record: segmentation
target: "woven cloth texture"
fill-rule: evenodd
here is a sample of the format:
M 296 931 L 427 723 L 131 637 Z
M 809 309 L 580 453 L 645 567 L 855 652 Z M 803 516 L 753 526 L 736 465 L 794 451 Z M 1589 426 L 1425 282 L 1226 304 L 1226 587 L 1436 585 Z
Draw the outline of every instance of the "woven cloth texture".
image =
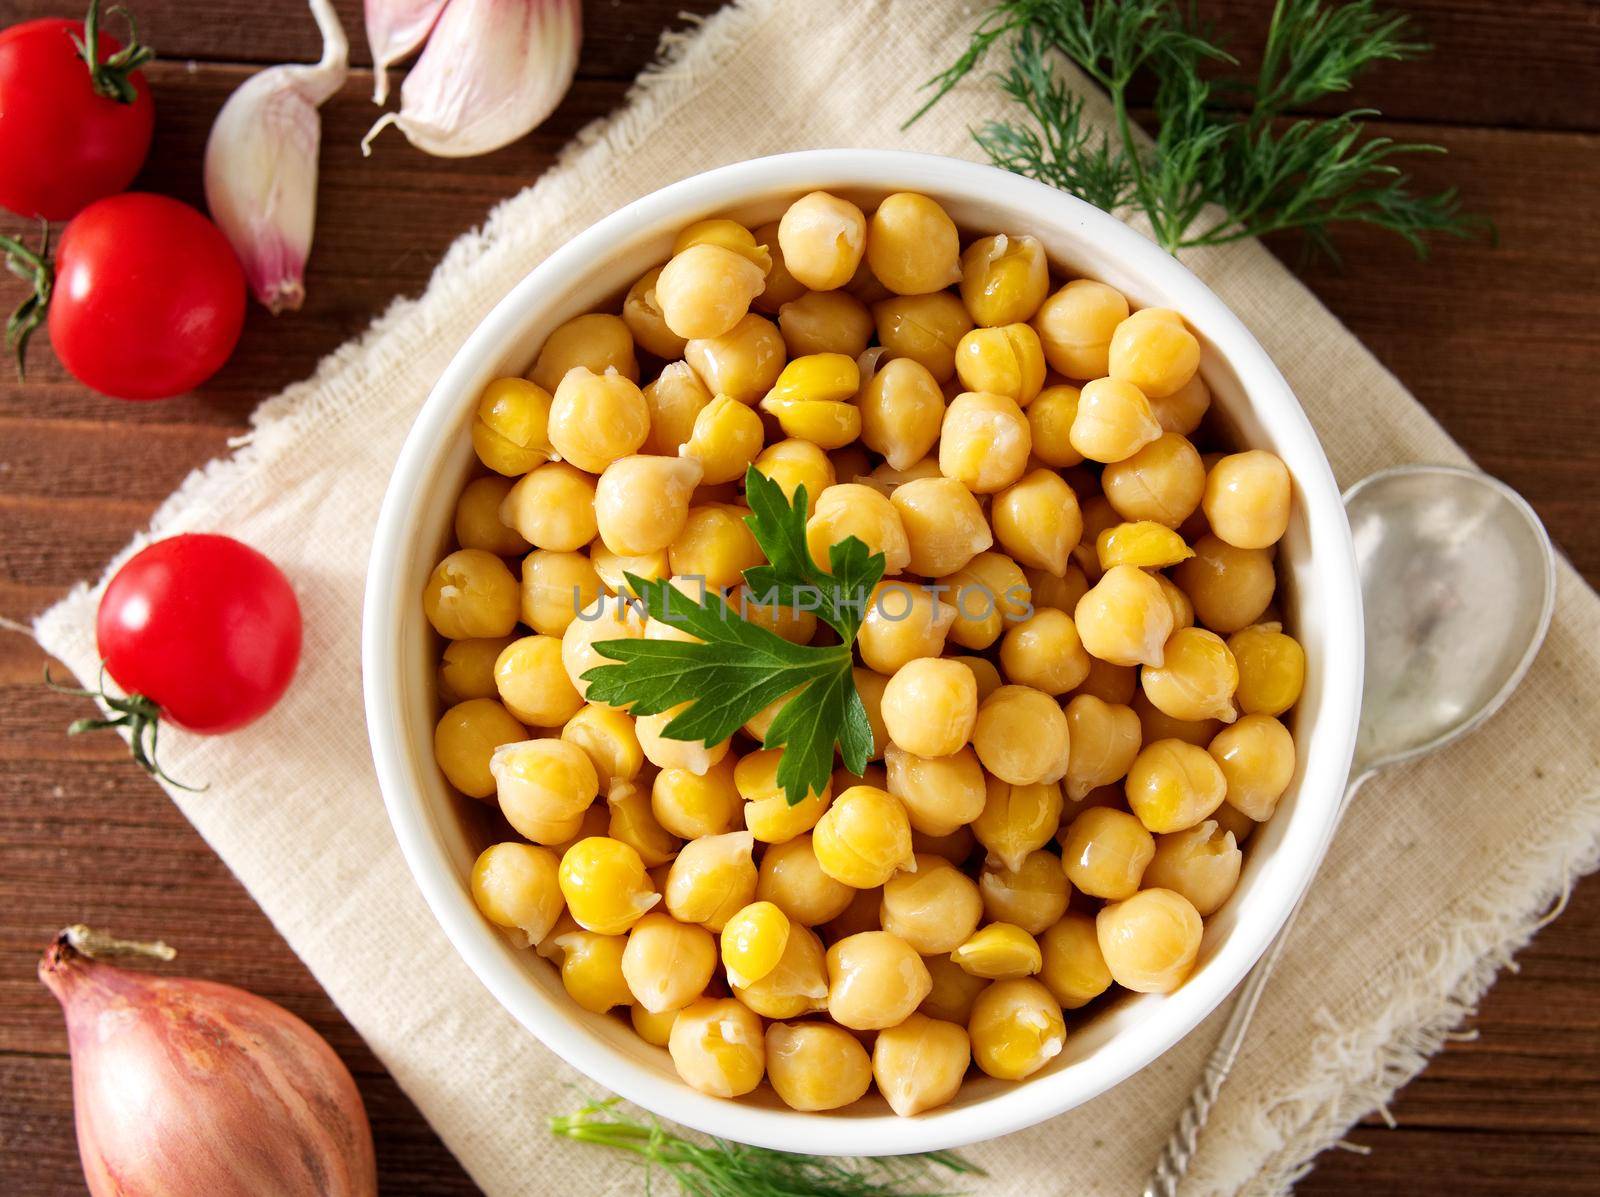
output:
M 979 158 L 969 135 L 1000 103 L 991 85 L 975 78 L 909 130 L 900 130 L 922 78 L 955 58 L 977 14 L 971 5 L 931 0 L 748 0 L 669 40 L 625 107 L 581 136 L 560 163 L 451 248 L 422 297 L 396 302 L 365 336 L 330 355 L 313 377 L 261 405 L 248 445 L 193 475 L 156 515 L 147 537 L 220 528 L 270 554 L 297 584 L 307 627 L 301 673 L 274 714 L 228 738 L 166 737 L 163 762 L 174 776 L 212 781 L 205 793 L 171 793 L 486 1192 L 636 1193 L 641 1175 L 612 1152 L 550 1139 L 542 1121 L 596 1092 L 508 1016 L 458 958 L 426 909 L 395 844 L 375 782 L 360 712 L 360 608 L 369 538 L 392 463 L 415 412 L 449 358 L 489 308 L 555 247 L 618 206 L 679 178 L 737 160 L 806 147 L 892 147 Z M 1594 867 L 1600 832 L 1600 601 L 1563 562 L 1552 634 L 1525 686 L 1484 730 L 1435 757 L 1386 773 L 1364 789 L 1336 840 L 1204 1139 L 1187 1192 L 1283 1193 L 1316 1155 L 1419 1070 L 1575 876 Z M 1316 424 L 1342 486 L 1397 462 L 1464 462 L 1464 455 L 1412 397 L 1267 250 L 1247 242 L 1184 259 L 1253 330 L 1295 389 Z M 1096 1101 L 1034 1129 L 969 1149 L 991 1178 L 966 1187 L 979 1194 L 1117 1195 L 1136 1192 L 1216 1038 L 1225 1009 L 1147 1069 Z M 85 680 L 97 675 L 93 626 L 98 587 L 84 584 L 37 622 L 40 641 Z

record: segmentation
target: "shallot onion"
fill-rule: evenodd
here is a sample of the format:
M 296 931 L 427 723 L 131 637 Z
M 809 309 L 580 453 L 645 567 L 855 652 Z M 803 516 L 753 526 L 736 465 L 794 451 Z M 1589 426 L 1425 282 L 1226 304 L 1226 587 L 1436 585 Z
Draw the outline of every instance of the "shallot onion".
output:
M 349 1071 L 324 1040 L 296 1016 L 268 1001 L 237 988 L 207 981 L 128 971 L 94 958 L 106 954 L 136 954 L 171 959 L 170 947 L 116 940 L 77 925 L 60 932 L 39 961 L 38 975 L 62 1005 L 69 1031 L 77 1139 L 88 1187 L 94 1197 L 159 1194 L 168 1197 L 253 1197 L 265 1193 L 366 1197 L 376 1193 L 374 1149 L 364 1107 Z

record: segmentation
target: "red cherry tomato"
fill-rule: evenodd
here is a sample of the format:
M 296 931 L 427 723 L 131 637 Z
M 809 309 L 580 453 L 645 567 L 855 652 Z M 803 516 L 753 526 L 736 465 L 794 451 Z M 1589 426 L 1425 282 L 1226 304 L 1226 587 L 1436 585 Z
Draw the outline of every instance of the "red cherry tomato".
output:
M 47 314 L 50 338 L 58 358 L 74 376 L 97 391 L 119 398 L 143 400 L 169 397 L 196 388 L 224 364 L 237 343 L 245 314 L 245 278 L 232 248 L 218 228 L 194 208 L 164 196 L 131 192 L 92 203 L 67 225 L 56 250 L 55 280 Z
M 58 221 L 69 219 L 94 200 L 126 190 L 144 162 L 151 140 L 155 113 L 148 86 L 141 72 L 126 69 L 149 55 L 141 46 L 125 53 L 121 42 L 101 31 L 96 38 L 96 66 L 93 70 L 73 39 L 86 40 L 84 21 L 41 18 L 0 31 L 0 205 L 22 216 Z
M 278 701 L 292 678 L 301 652 L 302 626 L 298 602 L 285 576 L 266 556 L 229 537 L 211 534 L 184 534 L 152 544 L 130 559 L 109 582 L 96 615 L 98 647 L 108 673 L 128 694 L 141 694 L 159 705 L 167 720 L 192 731 L 210 734 L 232 731 L 260 717 Z

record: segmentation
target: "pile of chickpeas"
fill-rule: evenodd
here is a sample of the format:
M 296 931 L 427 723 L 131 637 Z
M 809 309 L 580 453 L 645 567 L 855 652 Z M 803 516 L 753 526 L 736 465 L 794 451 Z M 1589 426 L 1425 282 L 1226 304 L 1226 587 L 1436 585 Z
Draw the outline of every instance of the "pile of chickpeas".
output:
M 1054 279 L 1040 241 L 1020 231 L 966 238 L 933 198 L 891 194 L 871 212 L 820 190 L 793 201 L 779 221 L 752 229 L 723 218 L 694 224 L 611 312 L 585 314 L 552 331 L 527 376 L 496 379 L 482 392 L 471 434 L 482 469 L 459 495 L 453 550 L 428 579 L 422 603 L 444 645 L 435 758 L 456 790 L 495 806 L 504 822 L 470 874 L 482 914 L 558 968 L 566 992 L 586 1011 L 623 1013 L 695 1089 L 731 1099 L 767 1083 L 794 1110 L 835 1110 L 876 1088 L 899 1115 L 947 1104 L 971 1070 L 1020 1081 L 1061 1053 L 1073 1012 L 1117 992 L 1169 993 L 1193 970 L 1205 923 L 1236 888 L 1244 840 L 1273 810 L 1295 771 L 1295 742 L 1282 720 L 1302 692 L 1305 656 L 1275 607 L 1275 547 L 1290 520 L 1291 477 L 1271 452 L 1204 451 L 1209 391 L 1197 371 L 1201 346 L 1177 311 L 1131 308 L 1120 292 L 1091 278 Z M 782 699 L 718 745 L 664 738 L 673 711 L 641 718 L 585 698 L 597 640 L 688 635 L 618 603 L 627 573 L 748 599 L 742 573 L 764 558 L 746 523 L 740 484 L 751 465 L 791 495 L 806 487 L 808 549 L 825 569 L 830 545 L 854 535 L 885 557 L 885 574 L 859 634 L 856 684 L 873 725 L 873 762 L 790 805 L 775 781 L 780 751 L 761 746 Z M 829 634 L 809 611 L 746 606 L 747 617 L 796 644 Z

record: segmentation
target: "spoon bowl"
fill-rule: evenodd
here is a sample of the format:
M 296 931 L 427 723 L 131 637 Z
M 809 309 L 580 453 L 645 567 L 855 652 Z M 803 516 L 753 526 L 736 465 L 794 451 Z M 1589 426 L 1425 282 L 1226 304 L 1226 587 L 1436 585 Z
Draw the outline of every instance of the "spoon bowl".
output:
M 1354 771 L 1358 776 L 1432 751 L 1467 733 L 1498 710 L 1526 673 L 1542 643 L 1552 615 L 1555 591 L 1554 557 L 1547 534 L 1527 502 L 1498 479 L 1472 469 L 1427 465 L 1400 467 L 1372 474 L 1344 495 L 1361 578 L 1365 619 L 1366 676 Z

